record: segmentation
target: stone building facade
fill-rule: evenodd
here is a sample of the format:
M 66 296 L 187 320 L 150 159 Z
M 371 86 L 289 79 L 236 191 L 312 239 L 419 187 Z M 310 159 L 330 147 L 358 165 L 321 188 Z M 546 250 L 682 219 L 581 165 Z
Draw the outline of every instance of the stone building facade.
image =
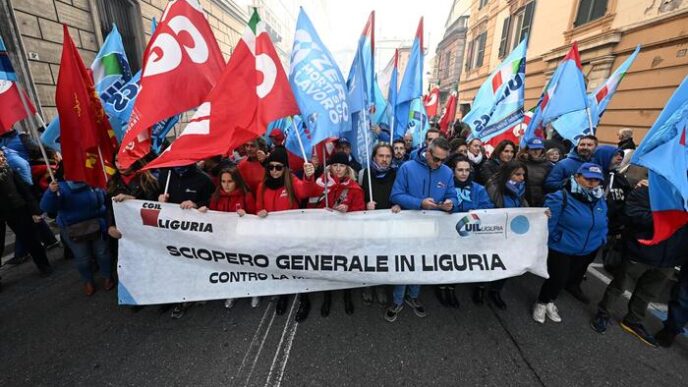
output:
M 80 52 L 85 64 L 89 67 L 105 37 L 111 29 L 112 23 L 116 23 L 122 35 L 128 58 L 134 72 L 140 68 L 144 49 L 151 35 L 151 21 L 154 17 L 159 20 L 168 0 L 0 0 L 0 31 L 20 80 L 47 123 L 57 115 L 54 98 L 62 49 L 62 23 L 67 24 L 71 36 Z M 221 49 L 227 60 L 243 33 L 248 19 L 248 9 L 230 0 L 200 0 Z
M 529 36 L 526 72 L 526 110 L 535 106 L 545 84 L 569 49 L 572 42 L 577 40 L 589 93 L 601 84 L 633 51 L 638 43 L 643 46 L 640 54 L 622 82 L 601 121 L 596 134 L 604 142 L 616 142 L 616 130 L 626 127 L 634 128 L 636 141 L 644 136 L 675 89 L 688 72 L 688 1 L 674 0 L 657 1 L 649 0 L 487 0 L 474 1 L 463 0 L 464 8 L 470 8 L 470 20 L 467 36 L 468 43 L 460 83 L 460 103 L 470 104 L 478 89 L 489 74 L 525 35 Z

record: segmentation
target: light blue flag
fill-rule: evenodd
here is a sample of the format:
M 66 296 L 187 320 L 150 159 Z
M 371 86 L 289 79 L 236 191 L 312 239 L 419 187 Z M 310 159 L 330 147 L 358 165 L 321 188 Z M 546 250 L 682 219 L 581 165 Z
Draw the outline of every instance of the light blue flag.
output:
M 638 45 L 633 53 L 612 73 L 608 79 L 593 92 L 587 95 L 588 104 L 590 111 L 590 116 L 587 110 L 580 110 L 565 114 L 554 120 L 552 124 L 558 132 L 567 138 L 576 138 L 582 136 L 591 124 L 594 132 L 595 131 L 603 114 L 622 80 L 639 53 L 641 47 Z
M 368 57 L 370 47 L 365 45 L 365 35 L 360 40 L 353 63 L 349 73 L 347 84 L 349 91 L 349 97 L 352 125 L 351 130 L 341 134 L 348 139 L 351 145 L 352 155 L 356 160 L 362 163 L 366 163 L 372 149 L 373 143 L 375 136 L 371 129 L 370 115 L 368 111 L 369 102 L 375 97 L 368 92 L 374 90 L 370 88 L 368 82 L 373 82 L 374 77 L 368 77 L 364 58 Z
M 395 50 L 395 54 L 393 59 L 393 63 L 388 90 L 388 99 L 385 111 L 385 116 L 388 121 L 391 133 L 391 142 L 398 138 L 402 138 L 404 133 L 397 133 L 396 128 L 396 109 L 398 97 L 398 50 Z
M 0 36 L 0 80 L 17 81 L 16 74 L 10 60 L 9 55 L 7 51 L 3 41 Z
M 426 133 L 429 128 L 429 120 L 421 97 L 411 101 L 408 120 L 408 130 L 412 134 L 413 142 L 413 147 L 420 147 L 423 145 Z
M 330 137 L 336 137 L 341 133 L 349 131 L 351 127 L 350 109 L 348 100 L 346 83 L 333 57 L 320 39 L 302 7 L 299 14 L 291 57 L 289 81 L 295 96 L 296 101 L 312 137 L 312 142 L 314 146 Z
M 418 130 L 418 128 L 411 128 L 411 117 L 413 117 L 411 106 L 413 101 L 422 97 L 423 89 L 422 85 L 423 71 L 423 54 L 422 50 L 423 26 L 423 20 L 421 17 L 413 43 L 407 64 L 397 96 L 395 115 L 395 124 L 394 137 L 403 137 L 408 130 Z M 415 111 L 420 112 L 417 108 Z
M 108 101 L 114 93 L 130 80 L 132 76 L 131 71 L 124 48 L 121 36 L 115 24 L 113 24 L 112 31 L 108 34 L 91 66 L 96 91 L 103 102 Z
M 471 137 L 480 139 L 484 142 L 502 134 L 523 119 L 524 89 L 526 54 L 526 40 L 523 40 L 492 73 L 481 86 L 474 99 L 470 111 L 462 120 L 472 129 Z

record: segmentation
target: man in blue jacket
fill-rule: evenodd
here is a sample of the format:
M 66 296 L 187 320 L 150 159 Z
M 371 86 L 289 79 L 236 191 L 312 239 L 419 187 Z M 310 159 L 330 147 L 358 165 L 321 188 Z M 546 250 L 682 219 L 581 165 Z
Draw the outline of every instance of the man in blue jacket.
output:
M 580 166 L 586 162 L 590 162 L 595 152 L 598 142 L 597 138 L 593 135 L 586 135 L 581 138 L 575 148 L 571 150 L 567 157 L 554 165 L 544 182 L 544 187 L 546 192 L 555 192 L 563 188 L 564 184 L 570 177 L 574 175 Z
M 415 157 L 402 165 L 398 170 L 391 194 L 391 202 L 398 205 L 403 209 L 416 210 L 439 210 L 451 213 L 457 202 L 453 174 L 450 168 L 443 164 L 449 154 L 449 143 L 445 138 L 439 137 L 431 141 L 427 148 L 417 153 Z M 403 308 L 404 302 L 412 308 L 418 317 L 425 317 L 427 313 L 418 299 L 420 292 L 420 285 L 396 285 L 393 292 L 393 304 L 387 308 L 384 318 L 390 322 L 395 321 Z M 409 291 L 408 297 L 406 294 L 407 287 Z

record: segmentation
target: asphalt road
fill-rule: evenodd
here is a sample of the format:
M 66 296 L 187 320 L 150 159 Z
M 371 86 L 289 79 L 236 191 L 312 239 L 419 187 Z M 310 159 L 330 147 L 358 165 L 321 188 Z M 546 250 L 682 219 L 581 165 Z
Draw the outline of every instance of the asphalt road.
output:
M 593 332 L 588 324 L 595 307 L 583 305 L 564 293 L 558 303 L 563 322 L 540 325 L 532 321 L 529 312 L 542 280 L 530 275 L 508 281 L 503 294 L 509 306 L 507 311 L 498 311 L 489 306 L 475 307 L 470 301 L 470 288 L 463 286 L 456 289 L 463 306 L 458 310 L 441 307 L 428 286 L 421 295 L 430 315 L 420 320 L 407 307 L 395 323 L 384 322 L 382 306 L 364 306 L 355 290 L 356 312 L 351 316 L 345 315 L 340 293 L 334 296 L 331 316 L 322 319 L 319 314 L 321 296 L 315 294 L 310 318 L 301 324 L 292 321 L 297 305 L 291 302 L 290 316 L 275 316 L 273 304 L 266 299 L 254 310 L 245 299 L 229 311 L 218 301 L 192 307 L 182 320 L 171 320 L 168 313 L 161 314 L 157 307 L 146 307 L 139 311 L 117 306 L 115 293 L 100 290 L 89 299 L 82 294 L 80 280 L 72 262 L 62 260 L 61 248 L 50 252 L 56 271 L 52 277 L 40 280 L 31 262 L 0 268 L 4 289 L 0 294 L 0 386 L 43 385 L 219 385 L 241 386 L 366 385 L 532 385 L 565 386 L 571 385 L 668 386 L 688 385 L 688 343 L 683 336 L 670 350 L 649 348 L 613 325 L 604 336 Z M 603 282 L 591 275 L 582 288 L 596 300 L 602 295 Z M 647 325 L 654 331 L 660 328 L 659 320 L 649 315 Z M 616 318 L 623 316 L 623 305 L 617 305 Z

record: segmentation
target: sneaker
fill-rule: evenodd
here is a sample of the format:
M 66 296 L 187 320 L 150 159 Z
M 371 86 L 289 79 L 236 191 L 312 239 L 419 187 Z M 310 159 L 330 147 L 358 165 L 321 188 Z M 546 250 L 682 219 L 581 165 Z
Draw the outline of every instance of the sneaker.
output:
M 254 308 L 258 307 L 260 303 L 260 297 L 252 297 L 251 300 L 251 307 Z
M 649 346 L 656 348 L 658 344 L 655 338 L 650 334 L 646 330 L 642 324 L 638 323 L 631 323 L 623 320 L 619 322 L 619 323 L 623 330 L 639 339 L 642 342 Z
M 224 305 L 226 309 L 230 309 L 234 306 L 235 302 L 235 299 L 231 298 L 225 300 Z
M 609 324 L 609 318 L 601 313 L 599 312 L 598 312 L 593 319 L 590 324 L 592 329 L 596 332 L 602 334 L 606 332 L 608 324 Z
M 533 319 L 537 322 L 541 324 L 545 323 L 546 312 L 547 308 L 545 304 L 541 303 L 537 303 L 534 305 L 533 312 Z
M 397 305 L 393 304 L 387 308 L 384 315 L 384 319 L 389 322 L 395 322 L 397 318 L 404 306 L 403 304 Z
M 556 306 L 553 302 L 550 302 L 546 304 L 546 317 L 550 319 L 552 321 L 558 323 L 562 321 L 560 316 L 558 312 L 558 308 Z
M 427 312 L 425 310 L 423 306 L 419 301 L 418 298 L 411 298 L 407 296 L 404 300 L 406 304 L 412 308 L 414 312 L 418 317 L 423 318 L 427 316 Z

